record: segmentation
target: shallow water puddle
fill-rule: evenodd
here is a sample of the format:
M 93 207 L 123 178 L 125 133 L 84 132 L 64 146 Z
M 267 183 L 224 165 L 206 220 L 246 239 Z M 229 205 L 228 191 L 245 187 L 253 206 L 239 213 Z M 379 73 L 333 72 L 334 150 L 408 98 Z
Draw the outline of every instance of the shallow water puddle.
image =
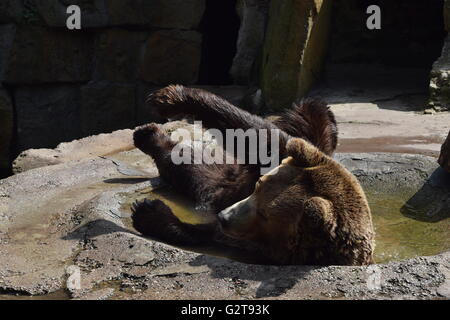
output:
M 207 214 L 196 209 L 193 201 L 177 193 L 171 188 L 168 186 L 161 186 L 153 189 L 152 187 L 140 190 L 130 194 L 126 194 L 125 202 L 122 205 L 122 211 L 126 212 L 130 212 L 132 203 L 136 201 L 141 201 L 145 199 L 154 200 L 158 199 L 161 200 L 172 209 L 173 213 L 183 222 L 193 224 L 197 224 L 206 222 L 209 220 Z M 127 226 L 131 226 L 131 219 L 126 219 Z
M 395 193 L 390 194 L 379 191 L 368 191 L 367 196 L 372 213 L 376 234 L 375 262 L 382 263 L 409 258 L 439 254 L 450 249 L 450 218 L 444 218 L 439 221 L 434 222 L 422 221 L 408 216 L 409 209 L 413 213 L 414 208 L 404 206 L 410 197 L 409 194 Z

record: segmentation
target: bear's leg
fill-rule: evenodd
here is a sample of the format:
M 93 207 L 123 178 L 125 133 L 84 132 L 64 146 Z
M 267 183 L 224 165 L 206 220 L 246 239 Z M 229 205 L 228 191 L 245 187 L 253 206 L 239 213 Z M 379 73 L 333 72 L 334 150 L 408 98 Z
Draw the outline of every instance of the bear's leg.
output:
M 160 200 L 145 200 L 141 202 L 135 202 L 132 209 L 133 213 L 132 217 L 133 223 L 133 227 L 143 235 L 168 244 L 197 250 L 206 253 L 232 257 L 237 260 L 247 263 L 268 264 L 274 264 L 275 262 L 265 256 L 258 246 L 242 240 L 237 240 L 224 235 L 221 231 L 217 221 L 207 224 L 203 224 L 193 225 L 181 222 L 172 212 L 171 209 Z
M 249 195 L 253 191 L 254 185 L 259 176 L 259 170 L 250 166 L 238 165 L 214 164 L 210 165 L 206 164 L 175 164 L 172 160 L 171 153 L 176 144 L 170 140 L 169 136 L 162 132 L 156 124 L 149 124 L 137 128 L 134 134 L 134 143 L 139 149 L 153 158 L 159 171 L 161 178 L 173 187 L 176 191 L 189 197 L 206 210 L 217 212 Z
M 149 201 L 147 199 L 141 202 L 134 202 L 132 209 L 133 213 L 132 217 L 133 223 L 133 227 L 143 235 L 149 237 L 156 239 L 168 244 L 182 246 L 197 246 L 206 244 L 210 244 L 213 240 L 216 228 L 216 223 L 194 225 L 183 223 L 174 215 L 171 209 L 160 200 Z
M 161 131 L 157 124 L 151 123 L 138 127 L 134 132 L 133 137 L 134 141 L 134 145 L 143 152 L 149 155 L 155 159 L 162 159 L 169 155 L 175 145 L 166 134 Z
M 154 159 L 160 175 L 164 180 L 183 194 L 187 195 L 196 200 L 195 194 L 196 188 L 196 177 L 193 166 L 188 164 L 184 164 L 176 165 L 172 160 L 171 153 L 176 144 L 170 138 L 170 137 L 160 130 L 157 124 L 152 123 L 150 124 L 144 125 L 136 129 L 133 136 L 135 146 Z
M 148 97 L 147 102 L 150 106 L 154 107 L 160 115 L 168 118 L 173 117 L 178 115 L 195 117 L 195 119 L 203 122 L 203 126 L 207 128 L 214 128 L 223 131 L 227 129 L 241 129 L 246 130 L 251 128 L 258 129 L 279 129 L 277 126 L 266 120 L 241 109 L 233 105 L 227 101 L 213 94 L 203 90 L 194 88 L 189 88 L 179 85 L 171 85 L 155 92 Z M 280 134 L 281 138 L 287 139 L 288 135 L 280 130 Z
M 258 116 L 249 113 L 233 105 L 227 101 L 211 93 L 200 89 L 188 88 L 178 85 L 174 86 L 172 85 L 155 92 L 148 97 L 147 103 L 157 111 L 161 116 L 169 118 L 179 115 L 186 116 L 193 116 L 195 120 L 202 121 L 202 127 L 209 129 L 218 129 L 226 138 L 227 129 L 241 129 L 245 131 L 249 129 L 262 130 L 267 130 L 267 146 L 271 146 L 272 130 L 276 130 L 277 134 L 280 158 L 284 158 L 285 154 L 285 146 L 290 136 L 270 122 Z M 245 148 L 247 155 L 248 151 L 248 144 Z M 228 145 L 224 140 L 224 148 Z M 235 150 L 226 150 L 229 152 L 235 152 Z

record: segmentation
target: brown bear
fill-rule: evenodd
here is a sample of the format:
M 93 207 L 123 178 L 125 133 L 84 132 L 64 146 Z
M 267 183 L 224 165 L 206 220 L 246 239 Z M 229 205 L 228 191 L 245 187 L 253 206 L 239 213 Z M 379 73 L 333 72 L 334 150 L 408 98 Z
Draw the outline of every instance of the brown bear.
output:
M 189 115 L 203 121 L 204 126 L 221 130 L 232 128 L 279 129 L 280 156 L 287 159 L 271 173 L 260 178 L 260 164 L 187 164 L 175 165 L 169 156 L 176 144 L 154 124 L 145 125 L 135 130 L 134 139 L 136 147 L 153 157 L 162 178 L 179 192 L 189 197 L 205 210 L 216 214 L 213 221 L 206 224 L 192 225 L 181 222 L 161 200 L 137 202 L 133 207 L 133 227 L 144 235 L 174 245 L 192 248 L 213 247 L 226 254 L 244 257 L 245 262 L 272 264 L 296 264 L 327 265 L 332 264 L 355 265 L 372 263 L 373 241 L 373 230 L 369 208 L 364 193 L 355 178 L 339 164 L 329 157 L 336 148 L 337 140 L 336 122 L 332 113 L 322 101 L 315 99 L 306 100 L 296 105 L 276 122 L 272 123 L 242 110 L 222 99 L 203 90 L 186 88 L 181 86 L 169 86 L 151 95 L 147 102 L 163 116 Z

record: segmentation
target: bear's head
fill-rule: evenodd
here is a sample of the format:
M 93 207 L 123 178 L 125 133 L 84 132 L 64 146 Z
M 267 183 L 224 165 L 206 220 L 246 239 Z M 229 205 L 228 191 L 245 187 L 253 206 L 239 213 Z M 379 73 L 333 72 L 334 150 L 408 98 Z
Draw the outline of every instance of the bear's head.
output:
M 374 236 L 370 211 L 363 191 L 355 177 L 338 163 L 304 140 L 295 138 L 290 140 L 287 145 L 288 157 L 279 166 L 260 178 L 252 195 L 220 212 L 218 218 L 223 233 L 235 239 L 246 240 L 258 245 L 266 256 L 278 261 L 284 260 L 286 264 L 338 264 L 355 265 L 372 263 L 373 240 Z

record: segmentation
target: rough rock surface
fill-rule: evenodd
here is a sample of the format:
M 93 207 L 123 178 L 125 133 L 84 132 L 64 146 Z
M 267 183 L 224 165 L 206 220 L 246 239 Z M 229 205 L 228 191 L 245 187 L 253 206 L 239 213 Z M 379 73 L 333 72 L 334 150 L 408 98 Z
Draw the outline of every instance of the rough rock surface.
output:
M 191 84 L 197 82 L 201 56 L 201 48 L 202 38 L 201 34 L 195 31 L 182 31 L 165 30 L 152 33 L 147 41 L 145 45 L 142 64 L 141 77 L 144 81 L 159 85 L 174 83 Z
M 235 83 L 240 84 L 248 84 L 257 81 L 257 74 L 256 69 L 260 62 L 260 54 L 264 44 L 265 32 L 268 18 L 268 14 L 270 2 L 269 0 L 239 0 L 237 4 L 237 9 L 241 22 L 237 44 L 237 50 L 230 72 Z
M 116 131 L 110 134 L 102 134 L 85 138 L 67 143 L 61 143 L 54 149 L 30 149 L 23 152 L 17 157 L 13 163 L 13 169 L 14 173 L 21 173 L 33 169 L 73 161 L 104 156 L 110 154 L 133 149 L 132 130 L 127 129 Z
M 15 31 L 14 38 L 7 61 L 8 65 L 5 71 L 4 82 L 12 84 L 31 84 L 65 82 L 79 82 L 88 81 L 91 75 L 93 56 L 93 38 L 89 35 L 83 35 L 79 33 L 69 33 L 59 30 L 52 30 L 40 27 L 30 27 L 18 26 Z
M 18 88 L 14 92 L 14 97 L 16 109 L 16 123 L 18 135 L 16 147 L 20 150 L 31 148 L 40 148 L 46 146 L 55 146 L 61 141 L 69 141 L 81 137 L 80 124 L 80 117 L 78 109 L 79 101 L 79 90 L 77 86 L 71 85 L 41 86 L 26 86 Z
M 97 299 L 245 299 L 429 299 L 450 298 L 450 253 L 364 267 L 332 267 L 294 266 L 286 267 L 250 265 L 182 250 L 139 237 L 129 226 L 129 196 L 158 185 L 157 171 L 151 159 L 137 150 L 117 152 L 101 157 L 97 156 L 105 146 L 95 146 L 109 137 L 103 136 L 66 144 L 53 152 L 61 155 L 61 163 L 32 169 L 0 181 L 0 292 L 12 294 L 56 294 L 65 288 L 70 293 L 59 298 Z M 437 169 L 434 158 L 414 155 L 370 154 L 340 154 L 337 159 L 353 171 L 363 183 L 398 183 L 419 184 Z M 132 132 L 128 130 L 115 135 L 115 139 L 129 141 Z M 163 126 L 169 133 L 186 123 L 176 122 Z M 0 295 L 0 299 L 8 299 L 8 295 Z M 86 147 L 86 154 L 81 152 Z
M 272 109 L 282 109 L 288 107 L 296 99 L 306 93 L 317 79 L 317 75 L 320 71 L 326 52 L 326 46 L 328 39 L 332 0 L 275 0 L 271 2 L 269 19 L 263 53 L 262 78 L 261 86 L 265 102 Z
M 441 151 L 439 158 L 439 163 L 443 168 L 449 172 L 450 172 L 450 131 L 449 134 L 446 140 L 442 146 Z
M 121 129 L 134 127 L 136 120 L 136 89 L 133 84 L 112 82 L 101 81 L 99 82 L 91 82 L 81 88 L 80 116 L 81 130 L 81 136 L 85 136 L 113 131 L 116 129 Z
M 148 32 L 133 32 L 119 28 L 106 29 L 98 34 L 95 49 L 95 64 L 93 78 L 98 81 L 103 80 L 121 82 L 133 82 L 137 77 L 138 69 L 141 50 L 148 36 Z

